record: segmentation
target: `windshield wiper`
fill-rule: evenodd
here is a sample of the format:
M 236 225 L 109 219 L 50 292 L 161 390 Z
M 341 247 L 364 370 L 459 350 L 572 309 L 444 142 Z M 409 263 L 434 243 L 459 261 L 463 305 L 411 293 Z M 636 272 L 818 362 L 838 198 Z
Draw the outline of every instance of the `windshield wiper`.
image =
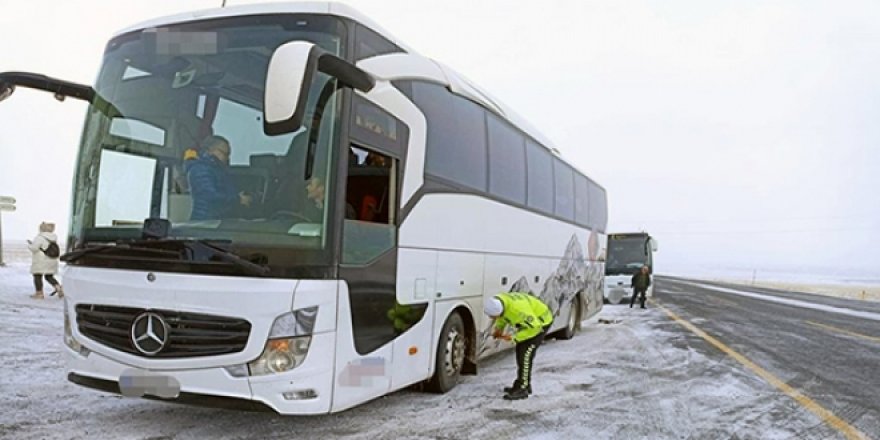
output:
M 264 276 L 269 274 L 271 270 L 269 266 L 252 262 L 230 251 L 210 243 L 211 240 L 199 239 L 190 239 L 186 240 L 174 240 L 183 242 L 189 245 L 199 245 L 208 250 L 221 259 L 237 266 L 254 275 Z
M 192 261 L 199 262 L 195 255 L 205 251 L 225 262 L 232 264 L 253 275 L 264 276 L 269 274 L 271 269 L 266 265 L 255 263 L 244 258 L 230 251 L 211 243 L 219 240 L 165 237 L 167 238 L 132 240 L 128 242 L 134 245 L 141 246 L 159 246 L 171 244 L 176 244 L 188 249 L 191 253 L 190 258 Z
M 179 258 L 181 253 L 173 251 L 148 247 L 133 246 L 125 242 L 118 242 L 116 243 L 96 246 L 72 251 L 61 255 L 60 260 L 64 262 L 73 262 L 87 255 L 117 250 L 129 250 Z
M 253 275 L 264 276 L 269 274 L 271 270 L 267 265 L 252 262 L 230 251 L 211 243 L 216 240 L 165 238 L 163 239 L 141 239 L 118 241 L 114 244 L 106 244 L 70 252 L 61 256 L 61 260 L 65 262 L 71 262 L 90 254 L 109 252 L 117 250 L 125 250 L 148 253 L 176 260 L 188 259 L 179 251 L 187 248 L 189 260 L 195 262 L 199 261 L 195 256 L 206 252 L 224 262 L 232 264 Z M 177 245 L 181 247 L 178 251 L 161 248 L 161 246 Z

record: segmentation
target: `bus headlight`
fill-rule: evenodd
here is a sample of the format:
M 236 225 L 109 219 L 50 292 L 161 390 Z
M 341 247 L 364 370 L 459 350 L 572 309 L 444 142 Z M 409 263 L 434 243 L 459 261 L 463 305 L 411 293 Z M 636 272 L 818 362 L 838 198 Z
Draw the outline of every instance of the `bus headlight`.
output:
M 260 357 L 248 364 L 250 375 L 255 376 L 281 373 L 292 370 L 303 363 L 308 352 L 318 309 L 317 307 L 309 307 L 284 314 L 275 319 L 270 331 L 268 340 Z
M 311 336 L 298 336 L 300 337 L 272 339 L 268 340 L 263 352 L 259 358 L 248 364 L 249 370 L 251 376 L 256 376 L 281 373 L 292 370 L 303 363 L 307 355 L 311 340 Z

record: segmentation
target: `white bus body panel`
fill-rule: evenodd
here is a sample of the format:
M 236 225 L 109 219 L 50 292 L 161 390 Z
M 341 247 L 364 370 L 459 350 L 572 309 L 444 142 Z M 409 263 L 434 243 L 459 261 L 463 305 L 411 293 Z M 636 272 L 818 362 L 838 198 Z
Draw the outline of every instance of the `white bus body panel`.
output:
M 334 369 L 334 374 L 336 385 L 334 392 L 332 411 L 337 412 L 386 394 L 391 388 L 391 380 L 393 356 L 393 341 L 366 355 L 359 354 L 354 345 L 354 336 L 348 286 L 343 282 L 339 294 L 337 338 L 335 343 L 336 351 L 336 361 Z
M 436 283 L 438 251 L 430 250 L 400 248 L 398 252 L 397 289 L 397 301 L 401 304 L 408 304 L 425 303 L 434 298 L 437 292 Z
M 393 389 L 397 389 L 429 378 L 432 373 L 431 369 L 432 361 L 434 308 L 428 307 L 424 317 L 399 337 L 379 348 L 367 354 L 359 354 L 355 348 L 348 289 L 346 283 L 341 283 L 341 288 L 339 293 L 338 328 L 336 340 L 335 384 L 332 412 L 338 412 L 386 394 Z M 409 352 L 411 347 L 417 348 L 414 353 Z
M 411 53 L 402 53 L 398 52 L 367 58 L 357 62 L 357 66 L 377 78 L 388 81 L 397 80 L 422 80 L 446 84 L 447 80 L 443 70 L 437 62 L 426 57 Z
M 594 259 L 604 244 L 604 235 L 475 195 L 434 193 L 424 195 L 410 213 L 398 232 L 401 251 L 400 266 L 406 267 L 405 254 L 412 252 L 437 252 L 437 297 L 467 299 L 476 321 L 479 341 L 478 354 L 486 355 L 511 346 L 488 338 L 490 321 L 482 312 L 482 300 L 498 293 L 512 290 L 529 291 L 541 297 L 556 314 L 553 330 L 564 327 L 573 293 L 581 293 L 583 320 L 598 312 L 602 304 L 602 264 Z M 446 313 L 438 303 L 435 331 L 439 331 Z M 482 294 L 470 299 L 476 290 L 467 286 L 478 282 L 482 273 Z M 401 285 L 413 284 L 413 280 L 406 280 L 406 271 L 400 271 Z M 595 236 L 592 253 L 588 248 L 591 234 Z
M 437 272 L 437 296 L 444 299 L 457 298 L 478 297 L 482 296 L 484 289 L 484 275 L 483 268 L 487 257 L 483 253 L 448 251 L 439 251 L 438 255 Z
M 424 196 L 412 210 L 400 229 L 399 242 L 401 247 L 484 253 L 493 253 L 551 258 L 561 258 L 572 235 L 578 235 L 578 240 L 585 245 L 588 239 L 588 230 L 495 201 L 481 196 L 464 194 L 431 193 Z

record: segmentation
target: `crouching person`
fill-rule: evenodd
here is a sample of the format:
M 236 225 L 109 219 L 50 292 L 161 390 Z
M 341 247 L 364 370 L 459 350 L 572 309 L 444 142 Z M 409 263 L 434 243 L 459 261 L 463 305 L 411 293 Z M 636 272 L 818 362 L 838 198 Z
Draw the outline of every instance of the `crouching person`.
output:
M 511 292 L 498 294 L 484 303 L 484 312 L 495 321 L 492 337 L 515 341 L 516 347 L 517 377 L 512 386 L 504 388 L 506 400 L 517 400 L 527 398 L 532 391 L 531 386 L 531 373 L 535 355 L 553 321 L 552 313 L 548 307 L 536 297 L 526 293 Z M 516 331 L 513 336 L 504 334 L 504 329 L 509 325 Z

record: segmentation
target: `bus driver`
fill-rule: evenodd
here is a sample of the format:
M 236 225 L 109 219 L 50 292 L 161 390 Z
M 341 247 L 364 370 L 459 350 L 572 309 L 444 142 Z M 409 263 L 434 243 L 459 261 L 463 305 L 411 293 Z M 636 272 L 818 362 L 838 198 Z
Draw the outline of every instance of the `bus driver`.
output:
M 231 147 L 228 140 L 220 136 L 208 136 L 203 143 L 204 146 L 195 159 L 187 161 L 185 166 L 193 200 L 193 205 L 190 220 L 197 220 L 217 219 L 229 216 L 239 206 L 250 207 L 253 198 L 248 194 L 238 191 L 235 183 L 228 169 L 231 152 Z

